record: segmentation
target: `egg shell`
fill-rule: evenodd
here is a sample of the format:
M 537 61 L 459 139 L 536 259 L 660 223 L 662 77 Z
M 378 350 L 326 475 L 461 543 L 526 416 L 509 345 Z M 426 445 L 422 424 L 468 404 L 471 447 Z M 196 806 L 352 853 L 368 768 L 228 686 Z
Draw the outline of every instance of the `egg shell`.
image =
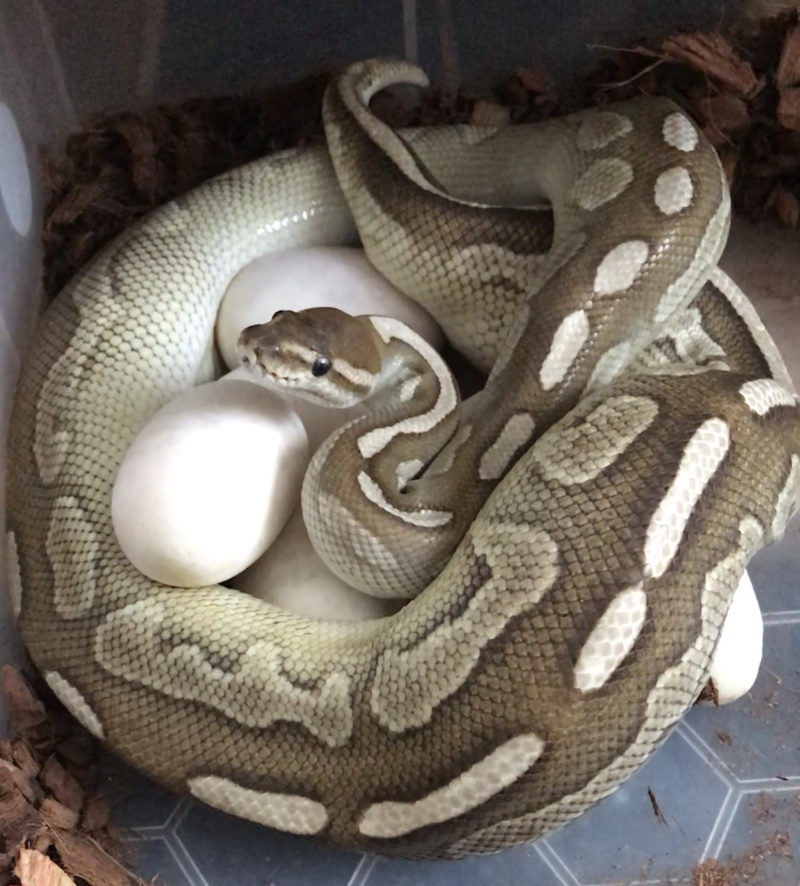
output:
M 304 425 L 308 438 L 309 448 L 312 453 L 335 431 L 348 422 L 369 412 L 369 408 L 361 403 L 345 408 L 331 408 L 314 403 L 290 391 L 271 385 L 269 381 L 256 378 L 246 367 L 243 366 L 228 373 L 224 378 L 246 381 L 264 388 L 282 398 L 298 416 Z
M 187 391 L 161 409 L 137 435 L 119 467 L 112 494 L 112 520 L 120 546 L 133 565 L 150 578 L 172 586 L 199 587 L 230 579 L 253 563 L 275 539 L 296 506 L 310 455 L 304 425 L 283 399 L 262 386 L 245 381 L 225 378 Z
M 236 589 L 283 609 L 307 617 L 346 621 L 360 621 L 384 617 L 397 611 L 405 601 L 381 599 L 369 596 L 351 587 L 332 573 L 315 552 L 307 533 L 299 507 L 268 551 L 256 562 L 231 582 Z
M 248 264 L 232 281 L 220 305 L 216 326 L 216 340 L 223 359 L 229 369 L 235 369 L 240 365 L 236 347 L 241 331 L 248 326 L 267 322 L 277 310 L 298 310 L 318 306 L 336 307 L 353 315 L 373 314 L 390 316 L 402 321 L 437 348 L 443 344 L 444 337 L 439 326 L 424 309 L 393 286 L 368 260 L 361 249 L 332 247 L 302 247 L 269 253 Z
M 717 646 L 713 655 L 710 676 L 715 683 L 719 704 L 727 704 L 743 696 L 752 688 L 757 676 L 762 656 L 763 638 L 763 621 L 760 608 L 749 575 L 745 570 L 730 604 Z

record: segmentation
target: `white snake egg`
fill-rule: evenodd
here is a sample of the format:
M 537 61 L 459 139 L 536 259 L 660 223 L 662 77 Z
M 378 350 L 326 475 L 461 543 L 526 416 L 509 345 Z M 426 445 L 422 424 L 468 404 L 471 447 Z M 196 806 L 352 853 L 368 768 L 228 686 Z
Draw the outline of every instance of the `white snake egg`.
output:
M 398 610 L 405 601 L 382 599 L 365 594 L 349 586 L 331 571 L 315 552 L 307 533 L 299 507 L 268 551 L 251 566 L 230 583 L 236 589 L 283 609 L 303 616 L 341 621 L 361 621 L 384 617 Z
M 746 694 L 755 683 L 762 657 L 763 639 L 763 621 L 760 609 L 750 577 L 745 570 L 730 604 L 712 660 L 710 675 L 716 686 L 719 704 L 726 704 L 736 700 Z
M 276 538 L 297 504 L 310 453 L 303 423 L 282 399 L 262 386 L 245 381 L 223 379 L 191 389 L 162 408 L 138 434 L 121 463 L 112 494 L 112 521 L 120 545 L 130 562 L 151 579 L 173 586 L 199 587 L 227 580 L 251 565 Z
M 240 365 L 236 350 L 239 333 L 248 326 L 267 322 L 278 309 L 298 310 L 319 306 L 336 307 L 351 314 L 380 314 L 400 320 L 426 339 L 434 347 L 440 347 L 444 339 L 440 328 L 427 311 L 402 293 L 374 268 L 361 249 L 329 247 L 301 247 L 269 253 L 246 265 L 231 282 L 219 308 L 216 329 L 217 342 L 224 361 L 230 370 Z

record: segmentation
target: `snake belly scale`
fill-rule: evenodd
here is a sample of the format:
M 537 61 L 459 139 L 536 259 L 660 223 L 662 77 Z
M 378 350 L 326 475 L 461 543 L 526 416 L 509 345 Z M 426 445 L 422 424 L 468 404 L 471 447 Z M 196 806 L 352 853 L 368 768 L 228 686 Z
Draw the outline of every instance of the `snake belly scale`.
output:
M 159 209 L 115 241 L 83 270 L 45 313 L 23 366 L 11 421 L 6 544 L 19 625 L 32 656 L 56 694 L 89 730 L 150 776 L 226 811 L 281 830 L 386 855 L 452 858 L 500 849 L 555 829 L 609 793 L 649 756 L 701 690 L 731 596 L 752 553 L 782 534 L 800 499 L 800 421 L 796 397 L 780 356 L 744 295 L 715 265 L 727 233 L 729 201 L 717 159 L 693 124 L 670 102 L 645 99 L 540 125 L 493 131 L 454 126 L 392 134 L 364 110 L 371 92 L 394 81 L 421 82 L 416 68 L 371 61 L 348 68 L 325 97 L 327 147 L 288 151 L 232 171 Z M 214 373 L 213 322 L 224 289 L 242 266 L 262 252 L 296 245 L 351 245 L 359 236 L 380 270 L 429 307 L 454 342 L 492 375 L 449 443 L 427 468 L 434 476 L 419 496 L 440 496 L 438 511 L 470 513 L 427 586 L 393 617 L 355 625 L 299 618 L 225 587 L 184 590 L 151 583 L 125 560 L 112 533 L 109 498 L 117 467 L 135 434 L 163 403 Z M 499 206 L 522 182 L 553 209 Z M 353 518 L 372 531 L 367 507 Z

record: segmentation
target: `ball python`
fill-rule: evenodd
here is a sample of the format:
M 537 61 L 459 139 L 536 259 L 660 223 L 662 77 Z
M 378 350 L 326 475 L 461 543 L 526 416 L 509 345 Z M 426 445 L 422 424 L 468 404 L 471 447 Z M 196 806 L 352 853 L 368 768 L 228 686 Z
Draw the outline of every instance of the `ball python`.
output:
M 125 760 L 170 788 L 271 828 L 365 851 L 418 858 L 452 858 L 495 851 L 559 827 L 608 794 L 648 758 L 703 687 L 727 607 L 749 557 L 782 533 L 800 498 L 800 416 L 786 368 L 749 301 L 715 265 L 725 241 L 731 204 L 717 157 L 695 125 L 669 100 L 643 98 L 538 124 L 494 130 L 455 126 L 393 132 L 368 114 L 369 95 L 392 82 L 424 83 L 423 73 L 405 64 L 376 60 L 347 67 L 327 91 L 324 109 L 327 145 L 286 151 L 233 170 L 158 209 L 112 242 L 76 276 L 43 315 L 22 367 L 11 418 L 6 541 L 12 594 L 23 639 L 50 687 L 81 723 Z M 226 587 L 178 589 L 152 583 L 126 561 L 113 535 L 109 505 L 115 473 L 131 440 L 157 409 L 187 388 L 215 377 L 214 319 L 227 285 L 240 268 L 261 253 L 294 245 L 350 245 L 360 239 L 375 265 L 436 315 L 453 343 L 490 373 L 486 389 L 461 417 L 453 439 L 428 467 L 439 511 L 468 524 L 437 576 L 393 617 L 353 625 L 294 616 Z M 360 538 L 367 553 L 384 542 L 369 523 Z M 472 475 L 472 488 L 446 480 L 454 466 Z

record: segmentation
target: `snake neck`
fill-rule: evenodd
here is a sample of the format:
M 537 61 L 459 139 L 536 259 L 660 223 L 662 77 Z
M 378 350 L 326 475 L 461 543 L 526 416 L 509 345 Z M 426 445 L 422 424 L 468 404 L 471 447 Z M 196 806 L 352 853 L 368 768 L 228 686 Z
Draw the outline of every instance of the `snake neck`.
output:
M 310 538 L 319 555 L 338 576 L 360 590 L 381 597 L 413 597 L 427 582 L 430 570 L 423 566 L 453 521 L 453 514 L 440 508 L 435 491 L 423 480 L 426 467 L 455 434 L 461 400 L 452 375 L 444 360 L 426 341 L 400 322 L 383 316 L 369 318 L 382 346 L 382 367 L 369 400 L 372 409 L 332 435 L 316 453 L 306 474 L 302 497 L 303 512 Z M 415 536 L 428 552 L 413 568 L 398 564 L 398 556 L 418 559 L 414 544 L 404 545 L 405 551 L 391 550 L 381 540 L 395 537 L 399 527 Z M 437 560 L 443 567 L 451 547 L 446 541 Z M 341 557 L 341 551 L 357 554 L 351 561 Z

